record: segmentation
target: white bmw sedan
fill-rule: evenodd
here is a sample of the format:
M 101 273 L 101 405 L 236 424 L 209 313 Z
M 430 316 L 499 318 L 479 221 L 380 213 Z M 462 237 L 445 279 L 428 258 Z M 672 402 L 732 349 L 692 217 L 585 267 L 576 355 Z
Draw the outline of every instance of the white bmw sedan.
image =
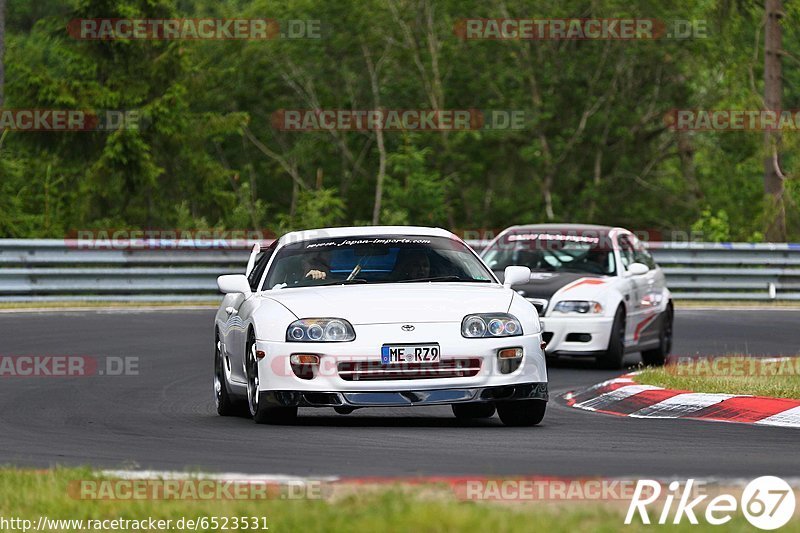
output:
M 666 285 L 664 274 L 648 251 L 633 233 L 622 228 L 574 224 L 542 225 L 511 226 L 500 234 L 482 252 L 483 259 L 500 276 L 508 265 L 524 265 L 532 270 L 530 281 L 513 284 L 518 293 L 535 305 L 542 318 L 548 357 L 569 356 L 594 357 L 603 368 L 623 368 L 625 353 L 640 352 L 644 364 L 663 365 L 671 350 L 674 314 L 671 294 Z
M 462 419 L 493 417 L 495 411 L 506 425 L 527 426 L 538 424 L 544 417 L 548 393 L 541 325 L 535 306 L 509 287 L 531 278 L 529 268 L 516 266 L 506 269 L 504 285 L 465 242 L 446 230 L 417 227 L 362 227 L 326 229 L 288 233 L 262 252 L 256 245 L 244 275 L 219 276 L 218 285 L 225 296 L 215 318 L 215 399 L 219 415 L 250 414 L 257 423 L 292 423 L 300 407 L 331 407 L 343 415 L 364 407 L 451 405 L 455 416 Z

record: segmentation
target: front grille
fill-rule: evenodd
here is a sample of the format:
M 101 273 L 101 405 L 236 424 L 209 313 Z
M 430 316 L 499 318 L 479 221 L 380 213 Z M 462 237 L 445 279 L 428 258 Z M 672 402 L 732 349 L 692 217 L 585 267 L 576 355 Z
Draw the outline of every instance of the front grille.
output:
M 442 360 L 438 363 L 407 363 L 392 365 L 385 365 L 377 361 L 359 362 L 343 362 L 338 365 L 339 376 L 346 381 L 373 381 L 396 380 L 424 379 L 472 377 L 478 374 L 481 368 L 481 359 L 476 358 Z
M 547 299 L 533 298 L 525 298 L 534 305 L 539 315 L 540 316 L 544 316 L 545 311 L 546 312 L 549 301 Z

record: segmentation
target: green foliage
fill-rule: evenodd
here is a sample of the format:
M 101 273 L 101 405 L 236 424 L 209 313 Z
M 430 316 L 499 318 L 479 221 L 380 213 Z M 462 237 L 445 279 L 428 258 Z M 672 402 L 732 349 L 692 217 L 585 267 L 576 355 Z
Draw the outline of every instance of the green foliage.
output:
M 724 210 L 720 210 L 713 214 L 711 208 L 704 208 L 700 217 L 691 227 L 693 234 L 698 234 L 702 236 L 702 240 L 708 242 L 723 242 L 730 241 L 730 237 L 731 233 L 728 215 Z
M 280 232 L 303 229 L 339 226 L 343 223 L 345 214 L 345 204 L 335 188 L 322 188 L 324 189 L 303 191 L 299 193 L 297 202 L 296 215 L 279 215 L 279 226 Z
M 325 2 L 318 0 L 40 0 L 8 0 L 5 107 L 135 110 L 142 116 L 141 128 L 101 132 L 6 132 L 0 150 L 0 237 L 59 237 L 74 228 L 173 228 L 177 226 L 272 229 L 278 232 L 293 228 L 360 223 L 372 219 L 379 163 L 385 155 L 386 169 L 380 223 L 437 225 L 458 228 L 500 228 L 519 222 L 561 221 L 607 223 L 648 230 L 700 230 L 713 239 L 759 240 L 772 212 L 763 195 L 763 135 L 759 133 L 672 132 L 662 119 L 670 109 L 759 109 L 763 90 L 763 4 L 720 0 L 583 1 L 380 0 Z M 65 32 L 68 21 L 82 17 L 190 18 L 215 17 L 320 20 L 323 38 L 238 41 L 78 41 Z M 374 132 L 285 132 L 272 126 L 273 113 L 282 109 L 374 109 L 491 109 L 524 111 L 524 130 L 385 132 L 382 155 Z M 623 41 L 564 41 L 460 40 L 452 30 L 459 19 L 503 16 L 544 18 L 631 17 L 706 21 L 708 38 Z M 784 1 L 784 109 L 800 109 L 800 4 Z M 784 198 L 790 239 L 800 239 L 798 135 L 786 134 L 781 167 L 788 177 Z
M 420 149 L 410 144 L 404 144 L 398 152 L 389 155 L 388 162 L 390 173 L 386 179 L 386 190 L 381 223 L 436 226 L 445 224 L 447 219 L 447 194 L 448 180 L 441 177 L 435 169 L 431 169 L 428 160 L 433 151 L 430 147 Z

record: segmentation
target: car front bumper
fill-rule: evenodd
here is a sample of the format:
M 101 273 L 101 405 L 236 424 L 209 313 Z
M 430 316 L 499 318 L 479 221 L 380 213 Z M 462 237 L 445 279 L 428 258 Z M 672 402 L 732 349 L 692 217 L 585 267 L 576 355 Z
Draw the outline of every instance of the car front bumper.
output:
M 541 333 L 501 338 L 465 339 L 460 334 L 460 324 L 418 324 L 413 335 L 404 334 L 399 324 L 381 324 L 356 326 L 357 339 L 353 342 L 331 343 L 304 343 L 257 340 L 257 350 L 264 352 L 264 357 L 259 362 L 259 391 L 293 391 L 348 394 L 353 393 L 424 393 L 428 391 L 455 390 L 472 390 L 535 383 L 548 383 Z M 442 363 L 469 360 L 473 362 L 480 361 L 480 370 L 472 374 L 441 378 L 437 373 L 427 373 L 423 370 L 419 376 L 406 376 L 402 379 L 346 379 L 340 365 L 347 363 L 367 364 L 378 370 L 391 368 L 381 366 L 381 348 L 383 344 L 428 343 L 439 343 Z M 294 373 L 289 363 L 291 354 L 313 354 L 319 356 L 320 364 L 312 379 L 302 379 Z M 497 351 L 506 348 L 522 348 L 523 356 L 516 369 L 504 373 Z M 442 334 L 442 329 L 455 329 L 459 334 L 450 336 Z M 368 401 L 367 397 L 350 396 L 359 401 Z M 408 402 L 390 399 L 388 405 L 396 405 L 393 401 Z M 472 396 L 465 396 L 464 401 L 471 401 Z
M 590 356 L 607 350 L 613 322 L 613 317 L 557 316 L 547 316 L 542 319 L 544 326 L 543 338 L 547 343 L 546 350 L 547 356 L 567 355 Z M 585 341 L 587 334 L 590 338 Z
M 271 406 L 326 407 L 384 407 L 442 405 L 460 403 L 529 400 L 548 400 L 547 383 L 525 383 L 516 385 L 470 388 L 437 389 L 427 390 L 394 392 L 378 391 L 348 392 L 269 391 L 262 391 L 259 401 Z

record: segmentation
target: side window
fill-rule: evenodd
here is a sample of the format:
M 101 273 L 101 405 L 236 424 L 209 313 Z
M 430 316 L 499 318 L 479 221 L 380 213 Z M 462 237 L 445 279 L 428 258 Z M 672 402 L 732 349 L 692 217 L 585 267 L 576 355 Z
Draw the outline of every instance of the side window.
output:
M 270 258 L 274 252 L 275 248 L 275 242 L 270 247 L 263 251 L 257 258 L 253 269 L 248 277 L 248 281 L 252 291 L 256 291 L 260 280 L 265 270 Z
M 627 269 L 629 265 L 636 261 L 635 258 L 635 251 L 633 246 L 628 236 L 624 235 L 618 236 L 618 242 L 620 250 L 621 261 L 622 261 L 624 267 Z
M 642 263 L 646 265 L 651 269 L 656 268 L 656 264 L 652 256 L 642 243 L 637 241 L 635 246 L 634 253 L 634 257 L 636 262 Z

